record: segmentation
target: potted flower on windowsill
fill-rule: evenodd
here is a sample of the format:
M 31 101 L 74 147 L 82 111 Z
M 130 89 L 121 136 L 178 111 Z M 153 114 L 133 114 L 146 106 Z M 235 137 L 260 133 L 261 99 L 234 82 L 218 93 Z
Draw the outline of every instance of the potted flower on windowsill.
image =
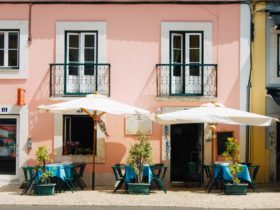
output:
M 37 168 L 38 172 L 37 172 L 39 176 L 35 183 L 33 187 L 33 191 L 35 195 L 53 195 L 54 193 L 55 185 L 57 184 L 51 183 L 52 171 L 47 171 L 46 168 L 46 164 L 50 159 L 49 153 L 47 148 L 46 146 L 42 146 L 37 149 L 35 154 L 36 156 L 36 160 L 39 165 Z
M 225 157 L 227 161 L 229 161 L 228 167 L 230 171 L 230 173 L 232 177 L 232 184 L 230 183 L 226 183 L 225 186 L 225 194 L 238 195 L 245 195 L 247 192 L 247 188 L 248 184 L 246 183 L 240 183 L 240 178 L 239 180 L 238 175 L 242 170 L 240 164 L 239 145 L 236 139 L 232 138 L 228 138 L 226 143 L 226 150 L 223 154 Z
M 143 172 L 144 166 L 145 164 L 150 165 L 152 164 L 152 148 L 150 144 L 150 139 L 148 136 L 144 135 L 140 135 L 138 139 L 138 143 L 135 143 L 130 149 L 128 158 L 127 162 L 134 171 L 135 171 L 136 175 L 136 182 L 138 183 L 128 183 L 128 192 L 131 194 L 149 194 L 150 184 L 148 183 L 144 183 L 143 180 Z

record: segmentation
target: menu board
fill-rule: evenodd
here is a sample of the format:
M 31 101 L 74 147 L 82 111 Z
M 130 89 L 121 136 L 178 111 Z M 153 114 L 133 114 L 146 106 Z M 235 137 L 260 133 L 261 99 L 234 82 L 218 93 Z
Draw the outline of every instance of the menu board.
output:
M 148 134 L 152 134 L 152 122 L 148 117 L 140 115 L 134 114 L 136 115 L 127 115 L 126 118 L 126 127 L 125 131 L 127 135 L 131 135 Z

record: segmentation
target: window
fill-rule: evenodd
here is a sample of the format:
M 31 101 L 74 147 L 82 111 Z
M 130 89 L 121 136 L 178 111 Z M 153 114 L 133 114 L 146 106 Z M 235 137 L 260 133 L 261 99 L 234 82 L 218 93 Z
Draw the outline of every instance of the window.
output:
M 97 62 L 97 32 L 66 32 L 67 36 L 66 44 L 67 48 L 66 55 L 66 60 L 69 65 L 68 71 L 68 75 L 75 75 L 73 76 L 82 75 L 94 75 L 95 67 L 95 66 L 90 64 L 96 64 Z
M 171 87 L 170 92 L 172 94 L 198 94 L 202 92 L 202 78 L 203 80 L 202 71 L 203 71 L 202 66 L 198 65 L 203 63 L 202 50 L 203 43 L 202 42 L 203 32 L 172 32 L 171 30 L 170 35 L 170 60 L 171 64 L 170 75 L 170 83 Z
M 194 64 L 189 66 L 189 76 L 198 76 L 200 75 L 199 68 L 200 67 L 196 65 L 202 63 L 202 32 L 171 32 L 171 58 L 170 60 L 172 64 L 179 64 L 174 66 L 173 72 L 173 76 L 177 77 L 181 77 L 183 73 L 183 68 L 182 64 Z
M 19 31 L 15 30 L 9 30 L 1 31 L 0 29 L 0 68 L 14 68 L 18 69 L 19 67 Z
M 220 155 L 224 155 L 222 154 L 226 151 L 226 147 L 225 143 L 227 142 L 227 138 L 232 137 L 233 137 L 233 131 L 227 131 L 223 132 L 217 132 L 217 154 Z
M 90 117 L 83 115 L 64 115 L 63 118 L 63 123 L 64 127 L 63 131 L 63 143 L 64 141 L 63 148 L 63 155 L 79 155 L 77 154 L 87 155 L 92 154 L 93 140 L 93 121 Z
M 277 76 L 280 77 L 280 36 L 278 33 L 277 40 Z

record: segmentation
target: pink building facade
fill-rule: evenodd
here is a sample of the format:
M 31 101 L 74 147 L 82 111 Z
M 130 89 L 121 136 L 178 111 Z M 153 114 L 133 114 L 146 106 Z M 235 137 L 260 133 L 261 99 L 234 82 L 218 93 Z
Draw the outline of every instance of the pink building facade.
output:
M 5 136 L 1 137 L 0 148 L 12 148 L 16 151 L 1 155 L 0 161 L 4 169 L 0 175 L 4 180 L 21 182 L 23 178 L 21 170 L 22 166 L 35 164 L 35 150 L 42 145 L 46 145 L 52 153 L 55 162 L 70 161 L 86 161 L 85 181 L 90 185 L 91 179 L 92 159 L 91 152 L 92 122 L 82 113 L 72 113 L 56 114 L 40 113 L 36 108 L 42 104 L 50 104 L 65 100 L 70 100 L 98 90 L 100 94 L 108 95 L 113 99 L 158 113 L 195 107 L 208 102 L 219 102 L 234 108 L 244 108 L 244 95 L 249 56 L 245 45 L 249 43 L 248 28 L 243 27 L 241 21 L 249 18 L 247 6 L 236 4 L 228 5 L 140 4 L 35 4 L 31 6 L 27 4 L 0 4 L 0 125 L 16 126 L 16 136 L 10 136 L 12 143 L 6 144 L 3 140 Z M 188 162 L 196 162 L 199 166 L 211 163 L 211 145 L 208 126 L 201 124 L 162 126 L 147 121 L 145 125 L 150 133 L 154 162 L 165 162 L 169 167 L 166 179 L 167 183 L 176 182 L 193 181 L 187 175 Z M 133 126 L 127 125 L 129 117 L 106 115 L 102 118 L 106 124 L 110 138 L 106 139 L 102 132 L 98 130 L 98 142 L 96 160 L 96 185 L 112 185 L 114 180 L 111 166 L 116 163 L 125 163 L 130 146 L 136 141 L 138 135 L 133 135 Z M 241 140 L 244 136 L 243 128 L 235 126 L 219 126 L 217 131 L 233 133 L 223 133 L 219 135 L 233 135 Z M 25 105 L 17 105 L 17 88 L 25 88 Z M 215 156 L 218 161 L 221 149 L 217 147 Z M 242 142 L 241 148 L 246 148 Z M 9 168 L 7 163 L 14 166 Z M 130 117 L 134 124 L 135 119 Z

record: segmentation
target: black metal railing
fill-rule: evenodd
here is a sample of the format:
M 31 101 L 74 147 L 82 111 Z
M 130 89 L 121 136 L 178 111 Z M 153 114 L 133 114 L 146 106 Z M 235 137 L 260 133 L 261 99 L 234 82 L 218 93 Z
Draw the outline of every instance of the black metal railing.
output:
M 98 90 L 98 93 L 103 95 L 110 96 L 110 64 L 83 63 L 71 63 L 61 64 L 55 63 L 57 64 L 50 64 L 50 97 L 81 96 L 88 94 L 94 93 Z
M 198 96 L 213 97 L 217 97 L 217 64 L 156 64 L 157 86 L 157 97 L 178 96 Z

